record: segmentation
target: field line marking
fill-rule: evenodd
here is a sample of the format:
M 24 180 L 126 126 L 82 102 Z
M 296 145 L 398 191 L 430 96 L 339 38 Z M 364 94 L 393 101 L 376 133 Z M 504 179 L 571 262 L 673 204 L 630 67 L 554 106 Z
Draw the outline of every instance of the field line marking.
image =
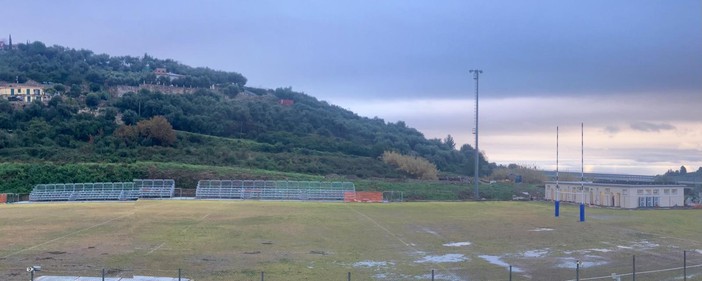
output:
M 684 268 L 682 267 L 673 267 L 675 268 L 670 268 L 662 269 L 637 272 L 636 273 L 637 275 L 641 274 L 641 275 L 645 274 L 663 272 L 668 271 L 681 270 Z M 606 279 L 610 279 L 612 278 L 611 274 L 606 276 L 593 277 L 585 278 L 581 278 L 578 280 L 589 280 Z M 617 274 L 617 276 L 623 277 L 632 275 L 632 273 L 625 273 L 621 274 Z M 702 263 L 697 265 L 693 265 L 687 266 L 687 268 L 691 268 L 702 267 Z M 570 279 L 572 280 L 566 280 L 569 281 L 575 281 L 575 279 Z
M 374 219 L 350 206 L 348 204 L 345 206 L 353 211 L 369 220 L 378 227 L 386 232 L 395 238 L 402 243 L 407 247 L 415 251 L 416 252 L 424 252 L 419 250 L 410 243 L 406 242 L 397 235 L 386 228 L 384 227 L 375 220 Z M 447 272 L 453 277 L 459 279 L 461 279 L 445 267 L 440 263 L 436 263 L 438 267 Z
M 200 223 L 209 216 L 210 216 L 211 213 L 209 213 L 203 216 L 199 219 L 193 224 L 191 225 L 186 226 L 188 227 L 183 228 L 182 233 L 184 233 L 188 231 L 188 230 L 194 226 L 199 224 Z
M 9 254 L 2 257 L 4 259 L 26 251 L 34 249 L 54 242 L 76 234 L 95 228 L 104 225 L 113 221 L 117 220 L 133 215 L 133 212 L 128 214 L 124 215 L 114 218 L 108 220 L 85 228 L 81 229 L 50 240 L 18 251 Z
M 156 247 L 155 247 L 145 254 L 146 255 L 148 255 L 152 253 L 160 248 L 164 245 L 165 245 L 166 242 L 164 242 L 162 243 Z
M 416 251 L 420 251 L 417 249 L 409 243 L 406 242 L 394 233 L 389 230 L 381 225 L 375 220 L 370 217 L 347 205 L 350 209 L 369 220 L 378 227 L 395 238 L 403 244 L 408 247 Z

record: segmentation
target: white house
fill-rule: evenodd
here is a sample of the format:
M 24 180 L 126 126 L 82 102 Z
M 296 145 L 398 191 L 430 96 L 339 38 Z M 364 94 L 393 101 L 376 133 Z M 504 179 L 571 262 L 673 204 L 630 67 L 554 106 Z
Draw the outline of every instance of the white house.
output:
M 558 185 L 554 182 L 548 182 L 545 187 L 545 200 L 554 200 L 559 197 L 559 201 L 578 203 L 584 202 L 585 204 L 612 207 L 626 208 L 627 209 L 653 207 L 669 207 L 684 206 L 684 185 L 643 185 L 621 184 L 596 183 L 588 182 L 559 182 Z

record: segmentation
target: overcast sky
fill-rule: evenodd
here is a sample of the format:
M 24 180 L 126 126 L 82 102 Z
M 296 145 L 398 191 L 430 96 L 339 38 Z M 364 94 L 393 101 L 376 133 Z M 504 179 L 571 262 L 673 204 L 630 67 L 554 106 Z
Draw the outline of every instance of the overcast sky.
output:
M 516 163 L 555 170 L 556 126 L 560 127 L 561 170 L 580 171 L 580 122 L 585 124 L 585 172 L 657 174 L 685 165 L 690 172 L 702 166 L 702 0 L 556 1 L 323 1 L 46 1 L 7 1 L 2 5 L 5 16 L 0 32 L 11 35 L 14 42 L 38 41 L 113 55 L 148 55 L 176 60 L 186 64 L 242 73 L 249 81 L 248 86 L 271 88 L 288 86 L 371 118 L 376 116 L 392 122 L 400 120 L 424 133 L 427 138 L 443 138 L 450 133 L 459 144 L 474 144 L 474 81 L 468 70 L 483 69 L 480 79 L 480 148 L 490 160 L 502 164 Z

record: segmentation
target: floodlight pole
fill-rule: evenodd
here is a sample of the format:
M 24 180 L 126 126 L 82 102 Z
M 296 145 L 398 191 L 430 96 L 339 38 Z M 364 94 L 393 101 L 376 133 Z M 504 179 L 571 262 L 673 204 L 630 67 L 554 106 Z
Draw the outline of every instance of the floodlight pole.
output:
M 484 71 L 477 69 L 475 69 L 468 72 L 473 73 L 473 77 L 475 81 L 475 142 L 475 159 L 474 180 L 475 184 L 474 197 L 475 200 L 479 200 L 479 149 L 478 145 L 479 133 L 478 127 L 479 121 L 478 123 L 479 117 L 479 104 L 478 100 L 479 96 L 479 74 Z

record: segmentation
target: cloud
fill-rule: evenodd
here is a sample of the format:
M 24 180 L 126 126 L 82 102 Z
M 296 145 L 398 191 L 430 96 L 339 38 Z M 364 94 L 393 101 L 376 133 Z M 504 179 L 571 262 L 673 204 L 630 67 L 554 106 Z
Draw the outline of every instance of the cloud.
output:
M 622 130 L 617 126 L 607 126 L 604 128 L 604 132 L 609 135 L 611 136 L 616 134 L 620 132 Z
M 631 128 L 638 131 L 649 132 L 659 132 L 662 130 L 672 130 L 676 129 L 676 127 L 672 125 L 665 123 L 661 123 L 655 124 L 657 123 L 643 122 L 636 122 L 631 124 Z

